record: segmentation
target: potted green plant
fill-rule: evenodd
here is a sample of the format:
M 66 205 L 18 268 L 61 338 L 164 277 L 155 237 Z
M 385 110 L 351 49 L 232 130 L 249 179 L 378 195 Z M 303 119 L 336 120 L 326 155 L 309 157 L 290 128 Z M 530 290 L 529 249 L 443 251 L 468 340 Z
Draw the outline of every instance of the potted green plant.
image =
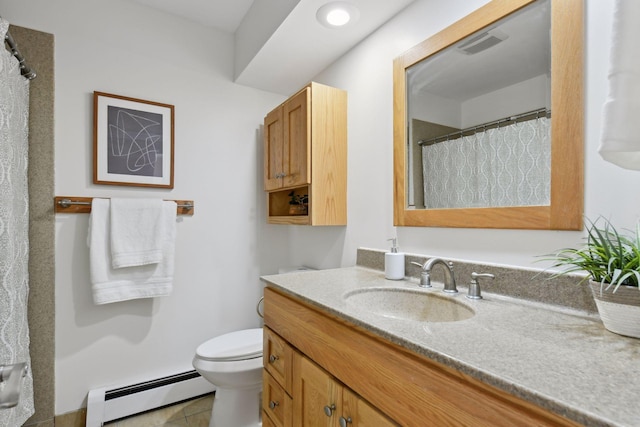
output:
M 289 215 L 307 215 L 308 211 L 308 195 L 304 194 L 305 195 L 296 194 L 295 191 L 291 191 L 288 195 L 290 197 L 289 206 Z
M 588 273 L 584 280 L 588 280 L 601 318 L 605 327 L 609 330 L 622 335 L 640 338 L 640 226 L 637 226 L 635 232 L 621 233 L 606 219 L 600 218 L 604 225 L 599 227 L 595 222 L 589 222 L 585 245 L 579 249 L 569 248 L 563 249 L 556 253 L 545 256 L 546 260 L 553 261 L 552 268 L 564 268 L 551 277 L 574 272 L 584 272 Z

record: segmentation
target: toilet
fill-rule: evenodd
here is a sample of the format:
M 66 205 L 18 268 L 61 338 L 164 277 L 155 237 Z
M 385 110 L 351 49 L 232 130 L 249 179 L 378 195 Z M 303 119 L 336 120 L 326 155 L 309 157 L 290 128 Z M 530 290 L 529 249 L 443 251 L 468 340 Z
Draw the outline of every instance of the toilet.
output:
M 234 331 L 211 339 L 198 346 L 192 364 L 197 372 L 216 387 L 214 402 L 209 427 L 261 427 L 261 406 L 262 376 L 263 332 L 261 328 Z

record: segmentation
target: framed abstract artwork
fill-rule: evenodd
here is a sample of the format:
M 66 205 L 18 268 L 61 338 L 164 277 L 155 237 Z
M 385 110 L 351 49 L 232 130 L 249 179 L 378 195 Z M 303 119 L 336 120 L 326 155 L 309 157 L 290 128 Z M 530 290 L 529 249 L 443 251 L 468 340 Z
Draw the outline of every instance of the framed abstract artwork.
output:
M 174 185 L 174 106 L 166 104 L 99 92 L 94 92 L 94 149 L 93 182 L 98 184 L 166 188 L 172 189 Z

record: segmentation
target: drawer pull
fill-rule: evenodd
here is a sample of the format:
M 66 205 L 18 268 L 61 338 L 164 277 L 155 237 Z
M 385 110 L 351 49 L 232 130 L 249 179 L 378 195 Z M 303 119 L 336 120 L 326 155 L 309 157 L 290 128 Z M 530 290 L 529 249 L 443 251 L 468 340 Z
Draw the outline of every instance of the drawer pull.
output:
M 351 424 L 352 423 L 352 419 L 351 417 L 347 417 L 346 420 L 344 417 L 340 417 L 339 421 L 340 427 L 347 427 L 347 424 Z
M 336 408 L 336 405 L 334 404 L 329 405 L 331 406 L 327 405 L 324 408 L 324 413 L 329 417 L 331 417 Z
M 269 408 L 273 410 L 278 406 L 279 406 L 279 402 L 275 401 L 270 401 L 269 404 Z
M 274 355 L 270 355 L 269 358 L 269 362 L 271 363 L 275 363 L 279 358 L 278 356 Z

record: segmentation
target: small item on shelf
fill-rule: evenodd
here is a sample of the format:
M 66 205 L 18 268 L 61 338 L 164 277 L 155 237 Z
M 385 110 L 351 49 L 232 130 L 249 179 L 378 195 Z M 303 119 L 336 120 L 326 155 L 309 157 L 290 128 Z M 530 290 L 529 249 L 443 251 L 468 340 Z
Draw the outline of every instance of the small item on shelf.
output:
M 304 195 L 295 194 L 293 190 L 289 194 L 290 198 L 289 205 L 289 215 L 308 215 L 308 195 L 304 194 Z

